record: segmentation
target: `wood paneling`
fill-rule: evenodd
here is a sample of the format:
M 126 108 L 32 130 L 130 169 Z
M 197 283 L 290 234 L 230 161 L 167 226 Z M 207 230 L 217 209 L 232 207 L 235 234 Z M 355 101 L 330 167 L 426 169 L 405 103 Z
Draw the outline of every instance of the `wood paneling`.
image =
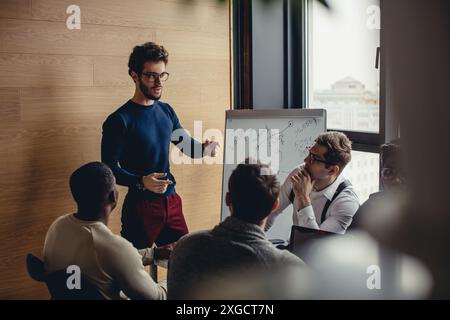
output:
M 20 119 L 19 88 L 0 88 L 0 124 L 13 123 L 17 123 Z
M 1 87 L 54 87 L 77 86 L 93 86 L 93 58 L 86 56 L 48 55 L 18 54 L 14 54 L 0 53 L 0 83 Z
M 38 21 L 28 20 L 4 19 L 0 19 L 0 40 L 2 44 L 0 48 L 3 52 L 20 53 L 47 54 L 88 55 L 88 56 L 97 55 L 129 55 L 130 52 L 134 45 L 149 41 L 155 41 L 155 30 L 147 28 L 138 28 L 82 24 L 81 29 L 68 30 L 65 22 Z
M 223 35 L 223 26 L 228 24 L 228 16 L 224 14 L 224 5 L 217 4 L 217 0 L 177 1 L 169 1 L 161 0 L 157 1 L 137 0 L 129 0 L 126 5 L 120 0 L 79 0 L 75 2 L 81 9 L 81 17 L 82 29 L 85 24 L 92 24 L 116 26 L 142 27 L 155 29 L 193 31 L 198 31 L 218 34 Z M 53 21 L 66 21 L 68 14 L 66 14 L 66 8 L 70 5 L 75 3 L 71 0 L 33 0 L 32 13 L 33 19 Z
M 204 59 L 224 59 L 229 60 L 229 38 L 225 36 L 210 35 L 206 36 L 201 33 L 189 31 L 156 30 L 156 41 L 162 43 L 170 49 L 173 56 L 178 57 L 182 57 L 195 60 L 203 58 Z
M 32 0 L 2 0 L 0 3 L 0 18 L 10 18 L 31 19 L 31 4 Z
M 203 129 L 216 128 L 223 130 L 225 110 L 230 107 L 230 33 L 228 5 L 220 5 L 214 0 L 133 0 L 125 2 L 120 0 L 81 0 L 74 2 L 81 7 L 81 30 L 68 30 L 65 23 L 67 6 L 74 3 L 68 0 L 1 0 L 0 8 L 0 177 L 0 299 L 49 299 L 46 286 L 31 279 L 26 272 L 25 257 L 30 252 L 40 256 L 48 227 L 58 216 L 75 211 L 68 184 L 69 175 L 84 163 L 100 159 L 101 126 L 107 115 L 118 108 L 132 96 L 135 87 L 127 73 L 127 61 L 133 46 L 148 41 L 157 41 L 169 49 L 170 59 L 168 69 L 171 74 L 162 98 L 174 107 L 183 125 L 191 132 L 195 120 L 203 120 Z M 171 165 L 177 180 L 177 190 L 182 196 L 185 215 L 191 231 L 210 228 L 220 220 L 222 165 Z M 127 189 L 119 186 L 119 204 L 111 218 L 110 227 L 115 233 L 120 233 L 121 206 Z
M 118 87 L 113 88 L 107 87 L 67 87 L 63 89 L 57 88 L 26 88 L 20 89 L 20 104 L 23 106 L 21 110 L 21 120 L 26 121 L 44 122 L 55 121 L 58 123 L 81 124 L 90 122 L 100 128 L 102 123 L 106 118 L 106 116 L 122 105 L 126 101 L 125 98 L 133 95 L 134 88 Z

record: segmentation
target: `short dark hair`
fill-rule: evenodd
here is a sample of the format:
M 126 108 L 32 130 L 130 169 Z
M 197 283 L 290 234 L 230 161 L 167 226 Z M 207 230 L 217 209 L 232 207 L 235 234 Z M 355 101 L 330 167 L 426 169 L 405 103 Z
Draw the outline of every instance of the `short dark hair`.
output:
M 233 211 L 233 216 L 249 223 L 258 223 L 269 215 L 278 197 L 280 185 L 276 176 L 271 174 L 263 174 L 261 172 L 268 173 L 270 169 L 268 165 L 259 163 L 251 164 L 248 158 L 244 163 L 238 165 L 231 175 L 228 182 L 229 194 Z
M 326 147 L 327 151 L 324 155 L 325 160 L 330 164 L 326 166 L 327 168 L 331 165 L 338 165 L 341 173 L 345 167 L 351 160 L 351 156 L 352 144 L 346 135 L 340 132 L 327 132 L 319 135 L 315 142 L 319 145 Z
M 400 158 L 400 139 L 396 139 L 392 141 L 385 144 L 381 145 L 380 150 L 381 164 L 385 163 L 388 158 L 393 157 L 396 159 Z
M 167 51 L 164 47 L 153 42 L 148 42 L 141 45 L 135 46 L 129 58 L 128 67 L 129 68 L 128 72 L 130 76 L 132 71 L 136 72 L 139 76 L 141 74 L 143 69 L 146 62 L 158 62 L 163 61 L 167 66 L 168 62 L 168 57 L 169 55 Z
M 69 183 L 72 195 L 78 206 L 79 211 L 96 211 L 100 209 L 102 204 L 107 201 L 109 196 L 115 189 L 115 179 L 112 171 L 106 164 L 99 162 L 91 162 L 82 166 L 73 172 L 70 178 L 70 182 Z

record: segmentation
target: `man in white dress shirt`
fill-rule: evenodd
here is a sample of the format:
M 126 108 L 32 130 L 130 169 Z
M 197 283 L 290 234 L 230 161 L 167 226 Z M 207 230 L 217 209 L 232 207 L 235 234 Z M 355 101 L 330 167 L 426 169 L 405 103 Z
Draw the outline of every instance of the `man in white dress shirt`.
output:
M 289 205 L 293 203 L 293 221 L 294 225 L 337 233 L 344 234 L 347 228 L 351 224 L 353 216 L 359 207 L 359 200 L 350 182 L 340 174 L 351 159 L 351 142 L 345 134 L 337 132 L 328 132 L 322 134 L 315 140 L 315 144 L 310 148 L 308 156 L 304 159 L 304 163 L 293 170 L 285 180 L 280 191 L 280 207 L 270 215 L 266 225 L 266 231 L 272 226 L 277 216 Z

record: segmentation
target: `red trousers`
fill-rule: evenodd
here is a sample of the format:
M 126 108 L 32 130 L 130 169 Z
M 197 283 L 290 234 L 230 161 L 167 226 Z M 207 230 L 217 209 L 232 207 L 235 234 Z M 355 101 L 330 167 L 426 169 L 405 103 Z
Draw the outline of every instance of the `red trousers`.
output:
M 132 242 L 135 247 L 139 249 L 149 247 L 156 243 L 157 246 L 162 246 L 176 241 L 189 232 L 183 215 L 181 198 L 176 192 L 173 195 L 152 200 L 139 199 L 132 195 L 128 194 L 125 199 L 122 212 L 122 236 Z

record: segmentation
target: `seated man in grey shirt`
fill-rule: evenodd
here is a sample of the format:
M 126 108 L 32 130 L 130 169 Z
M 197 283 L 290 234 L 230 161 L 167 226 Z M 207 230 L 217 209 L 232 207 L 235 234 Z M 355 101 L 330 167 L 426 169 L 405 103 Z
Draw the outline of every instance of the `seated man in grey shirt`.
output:
M 112 233 L 108 227 L 109 217 L 116 205 L 118 193 L 115 187 L 115 178 L 109 167 L 99 162 L 93 162 L 85 165 L 75 171 L 70 178 L 70 187 L 78 208 L 77 213 L 61 216 L 51 225 L 46 236 L 43 253 L 46 272 L 51 273 L 62 270 L 66 270 L 68 266 L 74 265 L 79 267 L 81 273 L 90 283 L 94 285 L 105 299 L 148 299 L 153 300 L 166 299 L 166 283 L 156 284 L 145 270 L 143 263 L 150 264 L 155 257 L 168 258 L 168 248 L 146 249 L 139 251 L 127 240 Z
M 263 173 L 270 173 L 268 166 L 260 164 L 249 164 L 248 158 L 245 164 L 238 165 L 231 175 L 228 184 L 229 191 L 226 196 L 226 202 L 232 214 L 210 231 L 195 232 L 187 235 L 180 239 L 171 255 L 169 263 L 168 282 L 168 299 L 235 299 L 239 298 L 256 299 L 289 298 L 285 296 L 277 295 L 278 290 L 273 291 L 269 279 L 275 279 L 275 274 L 280 275 L 281 270 L 287 269 L 299 271 L 303 269 L 304 263 L 296 256 L 287 251 L 278 250 L 265 238 L 264 227 L 268 215 L 277 208 L 278 204 L 279 183 L 275 175 Z

